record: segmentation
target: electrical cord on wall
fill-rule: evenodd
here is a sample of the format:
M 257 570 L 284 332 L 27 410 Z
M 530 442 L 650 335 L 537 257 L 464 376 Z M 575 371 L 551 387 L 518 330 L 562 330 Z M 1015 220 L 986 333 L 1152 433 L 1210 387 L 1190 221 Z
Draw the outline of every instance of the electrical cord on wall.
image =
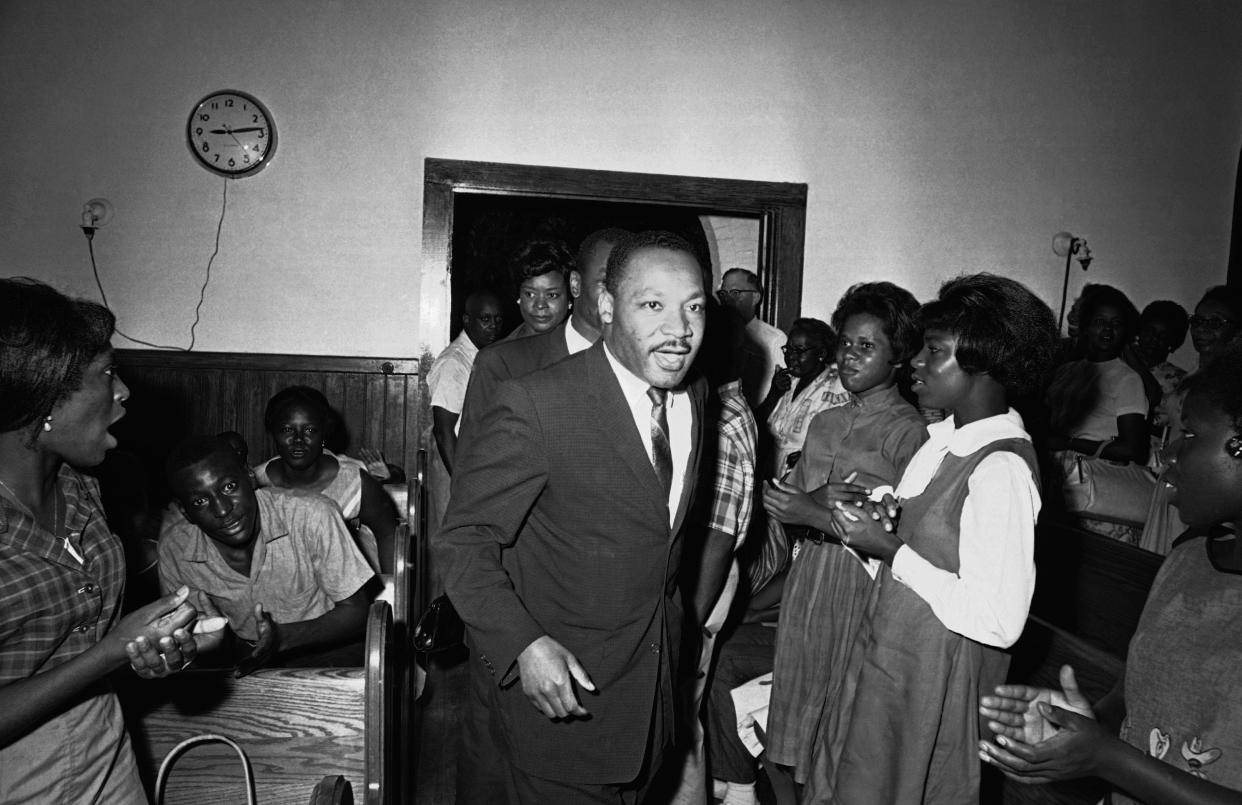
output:
M 205 294 L 210 281 L 212 264 L 219 253 L 222 227 L 227 209 L 227 193 L 229 180 L 225 178 L 224 182 L 221 211 L 217 224 L 213 251 L 207 263 L 204 280 L 200 289 L 199 299 L 195 309 L 195 317 L 190 329 L 190 345 L 184 348 L 176 346 L 157 344 L 133 337 L 116 327 L 114 332 L 131 342 L 158 349 L 192 352 L 196 342 L 196 328 L 201 319 L 201 309 L 205 301 Z M 83 230 L 87 238 L 88 248 L 93 274 L 104 305 L 111 310 L 99 273 L 93 247 L 94 228 L 83 226 Z

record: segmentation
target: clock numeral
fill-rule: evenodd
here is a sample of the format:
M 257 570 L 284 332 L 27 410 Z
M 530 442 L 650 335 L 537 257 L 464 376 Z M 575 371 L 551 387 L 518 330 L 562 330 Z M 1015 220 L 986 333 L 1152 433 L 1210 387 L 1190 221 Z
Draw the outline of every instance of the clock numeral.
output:
M 257 138 L 259 139 L 263 139 L 264 138 L 266 134 L 265 130 L 261 129 L 260 129 L 257 134 Z
M 202 132 L 204 131 L 202 127 L 198 127 L 195 129 L 196 135 L 200 136 L 204 133 Z
M 251 160 L 249 156 L 244 154 L 243 159 L 243 163 L 245 164 L 249 164 Z
M 236 165 L 235 159 L 231 158 L 230 157 L 227 164 L 231 167 L 235 167 Z
M 204 113 L 199 114 L 199 119 L 201 122 L 205 122 L 209 121 L 210 117 L 207 113 Z
M 214 161 L 218 163 L 221 157 L 222 156 L 218 153 L 214 155 Z
M 224 103 L 227 108 L 231 108 L 235 105 L 233 99 L 226 99 Z
M 256 124 L 259 122 L 259 117 L 257 114 L 253 114 L 255 115 L 252 115 L 252 122 Z
M 210 148 L 208 142 L 204 141 L 202 144 L 201 149 L 204 153 L 210 152 Z
M 218 110 L 219 106 L 218 102 L 212 102 L 211 107 L 214 110 Z

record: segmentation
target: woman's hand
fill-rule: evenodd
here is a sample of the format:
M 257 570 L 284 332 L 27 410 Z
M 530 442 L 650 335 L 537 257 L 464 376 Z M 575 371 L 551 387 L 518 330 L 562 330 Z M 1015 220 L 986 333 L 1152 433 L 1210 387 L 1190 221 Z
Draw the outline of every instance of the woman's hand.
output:
M 896 534 L 897 506 L 891 495 L 886 495 L 881 503 L 868 502 L 859 507 L 837 503 L 831 511 L 833 532 L 846 545 L 859 551 L 873 555 L 890 564 L 896 552 L 903 544 Z
M 979 745 L 979 756 L 984 762 L 994 765 L 1011 778 L 1024 783 L 1036 784 L 1096 775 L 1103 750 L 1116 739 L 1094 720 L 1043 701 L 1036 701 L 1034 705 L 1056 734 L 1034 745 L 1003 735 L 998 736 L 995 743 L 982 740 Z
M 838 502 L 860 506 L 867 501 L 872 490 L 866 487 L 853 483 L 858 473 L 853 472 L 842 482 L 835 482 L 827 483 L 809 492 L 813 501 L 825 507 L 832 507 Z
M 981 697 L 979 711 L 987 720 L 987 727 L 999 736 L 1029 744 L 1039 743 L 1055 735 L 1058 729 L 1039 710 L 1040 703 L 1048 704 L 1074 712 L 1091 719 L 1096 719 L 1091 705 L 1079 689 L 1072 666 L 1064 665 L 1060 670 L 1061 691 L 1021 685 L 1003 685 L 995 687 L 995 695 Z
M 829 509 L 815 501 L 811 495 L 784 481 L 776 479 L 764 483 L 763 502 L 765 510 L 772 516 L 782 523 L 820 528 L 830 515 Z
M 189 593 L 188 587 L 184 587 L 124 616 L 107 637 L 111 652 L 115 652 L 116 662 L 128 659 L 136 674 L 144 678 L 153 678 L 177 671 L 193 660 L 197 650 L 193 637 L 187 629 L 197 616 L 196 609 L 186 601 Z
M 391 474 L 389 470 L 384 456 L 381 451 L 367 447 L 362 447 L 359 451 L 359 456 L 364 463 L 369 474 L 381 483 L 387 482 Z
M 776 370 L 773 376 L 769 392 L 769 397 L 774 395 L 778 398 L 786 393 L 792 385 L 792 374 L 789 369 L 782 367 Z

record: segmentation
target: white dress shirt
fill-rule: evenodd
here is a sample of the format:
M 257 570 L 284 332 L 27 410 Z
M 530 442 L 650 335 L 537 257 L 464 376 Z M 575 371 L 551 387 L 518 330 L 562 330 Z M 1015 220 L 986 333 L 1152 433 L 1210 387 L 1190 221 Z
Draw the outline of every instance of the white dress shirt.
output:
M 685 481 L 691 446 L 692 414 L 689 396 L 685 390 L 669 390 L 666 399 L 666 412 L 673 469 L 672 480 L 668 501 L 670 528 L 675 520 Z M 654 463 L 651 429 L 652 400 L 646 394 L 651 385 L 647 381 L 631 372 L 618 361 L 609 348 L 605 345 L 606 356 L 618 380 L 649 458 Z
M 464 329 L 435 359 L 427 375 L 427 382 L 431 399 L 430 404 L 434 407 L 438 407 L 459 416 L 454 425 L 454 432 L 459 435 L 461 422 L 460 416 L 473 364 L 479 351 Z
M 569 356 L 590 348 L 594 342 L 588 340 L 575 329 L 571 317 L 564 328 L 566 344 Z
M 1038 488 L 1027 463 L 1011 452 L 995 452 L 982 460 L 971 475 L 959 527 L 959 572 L 955 574 L 936 567 L 908 546 L 901 546 L 892 562 L 892 575 L 926 601 L 945 628 L 981 643 L 1002 648 L 1012 645 L 1022 633 L 1035 585 L 1034 526 L 1041 504 Z M 928 426 L 929 439 L 909 462 L 896 490 L 898 499 L 913 498 L 924 491 L 948 453 L 963 458 L 998 440 L 1013 438 L 1029 439 L 1020 416 L 1012 408 L 1006 414 L 990 417 L 956 428 L 953 417 Z
M 763 372 L 758 393 L 758 400 L 762 401 L 767 396 L 777 367 L 782 366 L 784 359 L 782 348 L 787 343 L 787 334 L 778 328 L 771 325 L 756 316 L 747 323 L 745 328 L 749 337 L 762 348 L 764 356 Z

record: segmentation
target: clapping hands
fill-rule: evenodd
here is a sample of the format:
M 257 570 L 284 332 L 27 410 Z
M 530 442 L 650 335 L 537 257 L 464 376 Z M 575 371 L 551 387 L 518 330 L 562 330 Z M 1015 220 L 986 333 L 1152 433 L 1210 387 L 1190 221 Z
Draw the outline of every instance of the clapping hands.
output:
M 200 618 L 194 606 L 187 601 L 189 589 L 183 586 L 175 592 L 136 610 L 122 618 L 111 637 L 121 642 L 124 654 L 134 672 L 145 679 L 161 677 L 183 670 L 190 665 L 201 651 L 211 651 L 223 640 L 225 620 L 218 617 Z
M 880 502 L 866 501 L 860 505 L 850 506 L 838 501 L 832 508 L 832 531 L 846 545 L 859 551 L 873 555 L 889 563 L 902 544 L 896 533 L 899 508 L 892 495 L 886 494 Z
M 995 695 L 981 697 L 979 710 L 996 736 L 995 741 L 979 741 L 979 756 L 983 761 L 996 766 L 1009 777 L 1024 783 L 1042 783 L 1091 775 L 1094 771 L 1100 747 L 1110 737 L 1096 721 L 1092 708 L 1079 689 L 1072 668 L 1066 664 L 1060 671 L 1061 691 L 1018 685 L 1002 685 L 995 688 Z

